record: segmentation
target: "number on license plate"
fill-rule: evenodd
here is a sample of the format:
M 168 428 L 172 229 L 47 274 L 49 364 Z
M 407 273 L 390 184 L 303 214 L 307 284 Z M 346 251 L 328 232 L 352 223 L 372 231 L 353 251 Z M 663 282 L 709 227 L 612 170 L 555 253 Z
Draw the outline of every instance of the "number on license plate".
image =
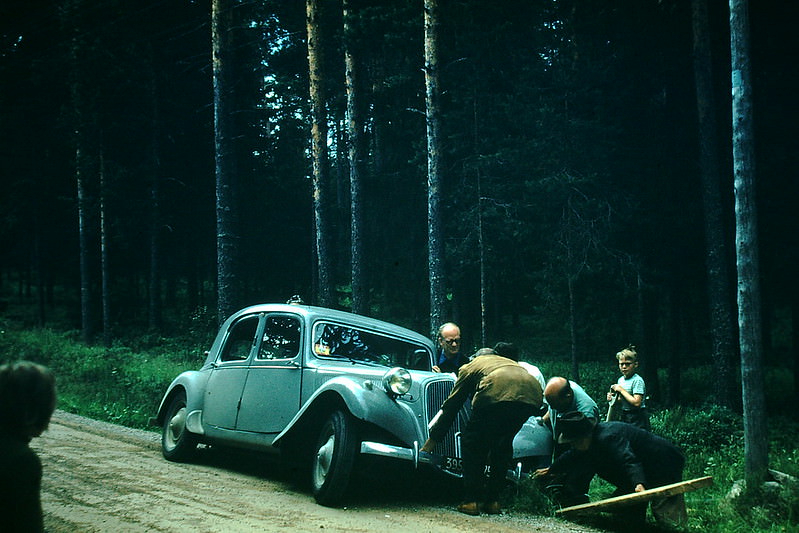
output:
M 458 458 L 448 457 L 444 457 L 443 469 L 453 472 L 458 473 L 462 472 L 462 460 Z

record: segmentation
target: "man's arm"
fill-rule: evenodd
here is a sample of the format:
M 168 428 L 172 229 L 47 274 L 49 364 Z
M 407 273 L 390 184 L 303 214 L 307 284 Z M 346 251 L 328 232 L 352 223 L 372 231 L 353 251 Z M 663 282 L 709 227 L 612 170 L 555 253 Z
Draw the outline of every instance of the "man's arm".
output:
M 475 373 L 470 371 L 465 365 L 461 369 L 452 391 L 448 397 L 443 403 L 441 408 L 441 412 L 429 430 L 429 439 L 422 448 L 423 451 L 431 451 L 436 442 L 442 440 L 444 436 L 449 429 L 461 408 L 468 397 L 475 389 L 475 379 L 480 376 Z M 435 441 L 426 449 L 431 440 Z
M 610 388 L 612 392 L 619 393 L 632 407 L 641 407 L 643 400 L 643 396 L 639 394 L 631 394 L 625 390 L 622 386 L 618 384 L 613 384 Z

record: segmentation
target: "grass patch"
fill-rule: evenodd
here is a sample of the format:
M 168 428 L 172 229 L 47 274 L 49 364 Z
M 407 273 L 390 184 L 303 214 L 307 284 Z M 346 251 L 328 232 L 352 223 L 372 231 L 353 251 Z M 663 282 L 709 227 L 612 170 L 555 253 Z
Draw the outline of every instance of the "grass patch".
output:
M 185 347 L 172 350 L 168 342 L 161 345 L 155 344 L 146 350 L 136 351 L 120 344 L 109 348 L 82 345 L 76 332 L 58 332 L 48 329 L 20 329 L 5 321 L 0 326 L 0 364 L 17 360 L 28 360 L 48 366 L 56 374 L 58 393 L 58 408 L 86 416 L 138 428 L 148 428 L 148 418 L 154 415 L 164 393 L 172 379 L 184 370 L 198 368 L 204 360 L 201 350 L 190 350 Z M 192 357 L 188 353 L 199 354 Z

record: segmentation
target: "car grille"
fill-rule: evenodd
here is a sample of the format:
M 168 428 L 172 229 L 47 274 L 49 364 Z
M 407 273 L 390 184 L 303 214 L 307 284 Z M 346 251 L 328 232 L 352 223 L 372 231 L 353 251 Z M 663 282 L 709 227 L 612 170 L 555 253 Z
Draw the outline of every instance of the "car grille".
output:
M 460 411 L 458 416 L 445 436 L 443 441 L 437 444 L 434 452 L 447 457 L 461 458 L 460 441 L 460 431 L 465 425 L 469 418 L 470 412 L 470 402 L 465 402 L 463 407 Z M 444 401 L 449 395 L 453 388 L 454 383 L 448 380 L 432 381 L 427 384 L 425 395 L 426 399 L 426 410 L 428 423 L 436 415 Z

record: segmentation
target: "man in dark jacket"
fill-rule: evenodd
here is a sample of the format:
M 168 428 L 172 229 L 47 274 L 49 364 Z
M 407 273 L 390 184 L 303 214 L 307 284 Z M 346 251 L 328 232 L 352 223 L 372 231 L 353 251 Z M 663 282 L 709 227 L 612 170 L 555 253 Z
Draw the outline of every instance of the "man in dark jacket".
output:
M 562 414 L 558 423 L 561 431 L 560 442 L 571 444 L 571 449 L 556 459 L 550 468 L 539 470 L 537 474 L 546 476 L 553 485 L 563 485 L 560 500 L 561 505 L 570 505 L 587 502 L 588 487 L 593 476 L 597 475 L 617 487 L 616 495 L 631 493 L 675 483 L 681 481 L 685 459 L 680 449 L 667 440 L 630 424 L 619 422 L 595 423 L 580 412 L 571 412 Z M 683 497 L 681 495 L 652 502 L 653 513 L 658 520 L 667 519 L 672 522 L 682 523 L 687 520 Z M 640 521 L 646 517 L 646 504 L 631 507 L 629 518 Z
M 475 516 L 481 511 L 497 515 L 500 511 L 498 496 L 503 487 L 506 473 L 512 458 L 514 437 L 528 418 L 541 411 L 543 394 L 539 382 L 512 358 L 490 353 L 477 356 L 470 362 L 460 368 L 453 390 L 441 407 L 441 411 L 431 424 L 428 439 L 420 450 L 431 453 L 437 442 L 442 440 L 466 400 L 472 395 L 472 410 L 471 417 L 462 433 L 464 500 L 458 507 L 458 511 Z M 486 482 L 484 473 L 486 464 L 490 465 L 490 476 Z M 513 357 L 514 351 L 510 350 L 505 354 Z

